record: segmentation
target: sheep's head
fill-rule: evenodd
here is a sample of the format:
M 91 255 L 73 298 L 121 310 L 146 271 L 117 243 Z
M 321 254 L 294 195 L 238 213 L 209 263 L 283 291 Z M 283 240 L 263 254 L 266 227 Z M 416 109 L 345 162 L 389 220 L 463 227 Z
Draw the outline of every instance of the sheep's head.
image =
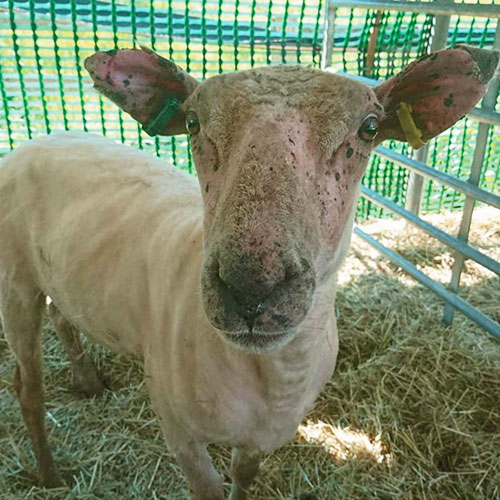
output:
M 498 62 L 498 54 L 462 47 L 433 54 L 410 65 L 401 73 L 373 90 L 365 85 L 341 76 L 298 66 L 268 67 L 213 77 L 199 84 L 179 67 L 148 50 L 123 50 L 96 54 L 85 62 L 97 88 L 140 122 L 149 133 L 168 135 L 188 132 L 205 206 L 204 222 L 205 254 L 201 282 L 203 302 L 208 319 L 230 342 L 251 350 L 266 351 L 283 345 L 290 340 L 317 300 L 321 300 L 321 286 L 331 281 L 348 246 L 360 181 L 372 148 L 383 139 L 409 140 L 417 146 L 449 127 L 481 98 Z

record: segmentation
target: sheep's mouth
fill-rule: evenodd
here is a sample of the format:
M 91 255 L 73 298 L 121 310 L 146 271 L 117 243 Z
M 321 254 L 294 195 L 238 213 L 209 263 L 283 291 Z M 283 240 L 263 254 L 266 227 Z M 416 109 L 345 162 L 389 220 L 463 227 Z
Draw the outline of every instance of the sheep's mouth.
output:
M 283 286 L 276 287 L 271 294 L 255 302 L 250 295 L 247 303 L 238 302 L 220 279 L 218 273 L 207 267 L 202 275 L 201 294 L 207 318 L 214 328 L 220 332 L 222 337 L 232 344 L 242 348 L 257 351 L 271 350 L 284 345 L 295 335 L 299 326 L 306 317 L 311 307 L 315 285 L 314 277 L 312 273 L 303 274 Z
M 260 353 L 271 352 L 285 346 L 295 335 L 297 329 L 293 328 L 282 332 L 272 333 L 264 333 L 256 331 L 251 332 L 248 330 L 245 331 L 231 332 L 219 330 L 225 340 L 239 348 Z

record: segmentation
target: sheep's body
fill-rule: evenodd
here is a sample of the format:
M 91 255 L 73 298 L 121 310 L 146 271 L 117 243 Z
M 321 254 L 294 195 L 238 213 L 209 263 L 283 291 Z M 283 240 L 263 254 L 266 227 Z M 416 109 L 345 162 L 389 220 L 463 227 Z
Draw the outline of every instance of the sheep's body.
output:
M 151 310 L 150 300 L 161 294 L 182 293 L 181 283 L 187 270 L 193 273 L 193 253 L 199 254 L 201 231 L 201 203 L 196 180 L 156 158 L 96 136 L 79 134 L 57 134 L 27 144 L 7 157 L 0 170 L 2 234 L 8 234 L 0 244 L 2 268 L 15 274 L 18 266 L 12 266 L 12 260 L 29 269 L 34 281 L 43 293 L 50 296 L 59 309 L 77 326 L 97 340 L 116 350 L 132 352 L 142 356 L 141 331 L 148 327 L 146 311 Z M 165 277 L 161 290 L 150 288 L 155 285 L 147 279 L 152 275 Z M 160 247 L 165 248 L 165 259 L 152 262 Z M 11 234 L 17 239 L 15 252 L 9 259 L 8 255 L 12 247 Z M 163 308 L 170 318 L 174 304 L 170 301 Z M 175 248 L 181 241 L 186 244 Z M 171 275 L 179 278 L 172 282 Z M 193 303 L 193 315 L 197 312 Z
M 4 307 L 13 293 L 27 300 L 34 294 L 49 295 L 64 317 L 94 340 L 115 350 L 130 352 L 144 359 L 147 384 L 168 443 L 180 458 L 191 455 L 187 460 L 208 460 L 203 449 L 207 442 L 218 442 L 243 448 L 251 455 L 275 449 L 293 436 L 296 428 L 334 368 L 337 351 L 337 339 L 333 307 L 334 281 L 322 290 L 322 299 L 312 310 L 291 343 L 278 352 L 266 354 L 244 352 L 224 342 L 208 322 L 200 298 L 199 285 L 202 256 L 202 202 L 196 180 L 154 157 L 96 136 L 63 134 L 37 140 L 21 148 L 7 157 L 0 169 L 0 255 L 2 300 Z M 10 338 L 9 320 L 5 331 Z M 187 441 L 192 449 L 184 449 Z

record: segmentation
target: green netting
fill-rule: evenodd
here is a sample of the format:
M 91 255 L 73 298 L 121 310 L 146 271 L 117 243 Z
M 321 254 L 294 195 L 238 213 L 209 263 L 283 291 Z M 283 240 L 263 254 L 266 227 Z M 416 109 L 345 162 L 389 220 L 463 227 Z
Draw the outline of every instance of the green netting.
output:
M 320 64 L 324 17 L 324 0 L 194 0 L 187 2 L 165 0 L 0 0 L 0 124 L 0 156 L 27 139 L 59 130 L 83 130 L 103 134 L 161 155 L 181 168 L 191 170 L 191 160 L 186 137 L 150 139 L 133 120 L 95 92 L 82 64 L 84 59 L 96 50 L 145 45 L 174 60 L 200 79 L 219 73 L 269 64 Z M 333 44 L 333 66 L 340 70 L 380 79 L 393 75 L 411 60 L 428 52 L 435 19 L 431 15 L 338 8 L 336 14 Z M 466 180 L 469 174 L 477 122 L 465 119 L 432 143 L 430 148 L 429 164 Z M 400 203 L 404 203 L 408 180 L 407 170 L 374 156 L 364 179 L 365 184 Z M 453 15 L 447 37 L 450 45 L 464 42 L 487 47 L 493 44 L 496 21 Z M 500 193 L 500 127 L 493 127 L 490 134 L 481 187 Z M 455 191 L 426 181 L 423 203 L 424 212 L 459 208 L 464 200 Z M 380 216 L 380 209 L 362 200 L 359 217 Z M 395 143 L 391 147 L 412 154 L 411 148 Z M 500 0 L 480 3 L 498 3 L 500 9 Z

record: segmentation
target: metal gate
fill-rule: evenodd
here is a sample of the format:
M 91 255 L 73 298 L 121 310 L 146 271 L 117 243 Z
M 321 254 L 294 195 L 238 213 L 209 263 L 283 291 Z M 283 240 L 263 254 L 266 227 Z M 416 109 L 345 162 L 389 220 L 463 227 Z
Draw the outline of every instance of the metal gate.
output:
M 500 73 L 496 72 L 480 107 L 471 111 L 467 116 L 479 122 L 469 178 L 466 182 L 430 167 L 426 163 L 429 146 L 425 145 L 417 151 L 416 160 L 380 145 L 374 153 L 411 171 L 404 207 L 363 185 L 361 191 L 362 197 L 406 220 L 453 249 L 455 253 L 450 283 L 447 288 L 427 276 L 410 262 L 397 253 L 386 247 L 358 227 L 354 228 L 355 233 L 443 299 L 446 303 L 443 313 L 443 322 L 450 324 L 457 309 L 500 340 L 500 325 L 465 301 L 457 295 L 465 260 L 471 259 L 500 276 L 500 264 L 467 243 L 474 207 L 478 201 L 500 209 L 500 196 L 494 194 L 478 187 L 481 176 L 490 127 L 500 125 L 500 114 L 494 110 L 500 87 Z M 331 68 L 333 51 L 336 13 L 339 8 L 355 8 L 375 10 L 378 17 L 384 11 L 418 12 L 435 15 L 434 33 L 430 46 L 431 52 L 446 47 L 449 36 L 450 16 L 454 15 L 491 18 L 497 22 L 492 48 L 500 50 L 500 5 L 456 4 L 452 1 L 422 2 L 367 0 L 363 1 L 327 0 L 322 55 L 322 68 Z M 425 177 L 445 185 L 465 195 L 460 228 L 457 237 L 450 235 L 418 217 L 422 194 L 423 182 Z M 355 77 L 374 87 L 378 81 L 365 77 Z M 371 33 L 371 41 L 375 43 L 378 33 L 376 23 Z

